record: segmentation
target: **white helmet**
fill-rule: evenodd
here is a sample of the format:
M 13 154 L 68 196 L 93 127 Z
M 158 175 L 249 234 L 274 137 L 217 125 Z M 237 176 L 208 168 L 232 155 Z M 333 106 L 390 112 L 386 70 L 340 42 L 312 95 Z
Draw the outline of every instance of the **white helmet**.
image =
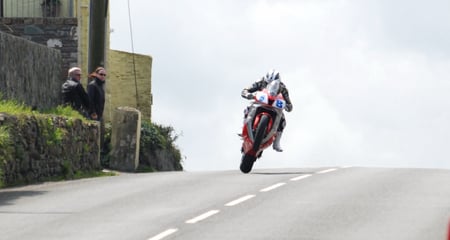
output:
M 262 78 L 268 83 L 269 83 L 274 80 L 280 80 L 280 76 L 279 72 L 273 69 L 272 69 L 267 72 L 267 74 Z

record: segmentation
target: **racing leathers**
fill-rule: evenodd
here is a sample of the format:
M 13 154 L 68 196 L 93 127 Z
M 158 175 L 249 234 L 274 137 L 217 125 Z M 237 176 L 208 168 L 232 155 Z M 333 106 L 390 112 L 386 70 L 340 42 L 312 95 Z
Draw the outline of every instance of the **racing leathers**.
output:
M 243 98 L 250 99 L 248 100 L 253 99 L 254 95 L 253 94 L 254 92 L 259 91 L 263 89 L 267 86 L 268 82 L 263 78 L 258 81 L 254 82 L 251 86 L 242 90 L 241 95 Z M 285 119 L 284 112 L 282 116 L 281 115 L 281 120 L 277 130 L 277 136 L 275 140 L 273 145 L 273 149 L 279 152 L 283 151 L 280 145 L 280 141 L 282 134 L 283 131 L 286 125 L 286 121 Z M 292 111 L 293 107 L 292 103 L 290 99 L 288 90 L 285 85 L 285 84 L 280 81 L 280 88 L 279 90 L 283 97 L 286 102 L 286 105 L 285 110 L 289 112 Z M 248 112 L 248 107 L 245 112 L 245 116 Z

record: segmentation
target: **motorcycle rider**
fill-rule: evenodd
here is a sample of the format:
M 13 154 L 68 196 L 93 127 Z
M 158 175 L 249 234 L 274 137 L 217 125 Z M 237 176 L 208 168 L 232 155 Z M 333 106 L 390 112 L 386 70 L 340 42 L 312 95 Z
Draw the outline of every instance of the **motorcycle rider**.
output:
M 283 97 L 286 102 L 285 110 L 289 112 L 292 111 L 293 106 L 289 97 L 288 89 L 282 81 L 281 83 L 280 73 L 272 68 L 259 80 L 255 82 L 249 87 L 242 90 L 241 95 L 242 97 L 250 100 L 254 98 L 253 93 L 261 90 L 265 88 L 271 81 L 276 80 L 280 80 L 280 90 L 279 90 Z M 281 152 L 283 151 L 280 145 L 280 141 L 282 136 L 282 133 L 285 127 L 286 123 L 285 117 L 283 112 L 279 126 L 278 126 L 276 138 L 273 144 L 273 149 L 276 151 Z M 248 111 L 244 114 L 247 115 Z

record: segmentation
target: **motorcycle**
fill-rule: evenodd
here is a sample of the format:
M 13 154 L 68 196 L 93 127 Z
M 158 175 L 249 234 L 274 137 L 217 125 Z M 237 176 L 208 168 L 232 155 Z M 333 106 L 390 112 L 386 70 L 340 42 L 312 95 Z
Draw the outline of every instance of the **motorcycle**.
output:
M 280 84 L 279 80 L 274 80 L 268 84 L 265 88 L 260 91 L 255 92 L 253 101 L 248 110 L 248 112 L 245 118 L 241 136 L 243 141 L 241 149 L 242 157 L 240 167 L 241 172 L 246 173 L 250 172 L 256 159 L 260 158 L 265 149 L 272 145 L 276 137 L 278 127 L 283 114 L 282 110 L 286 107 L 286 103 L 281 93 L 279 93 Z

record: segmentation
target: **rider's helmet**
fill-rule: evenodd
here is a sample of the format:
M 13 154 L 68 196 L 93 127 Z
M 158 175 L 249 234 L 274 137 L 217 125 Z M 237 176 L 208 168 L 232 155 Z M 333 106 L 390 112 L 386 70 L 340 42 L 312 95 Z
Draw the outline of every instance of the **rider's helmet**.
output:
M 279 72 L 273 69 L 269 70 L 263 78 L 265 82 L 266 81 L 268 83 L 272 82 L 274 80 L 280 80 L 280 76 Z

